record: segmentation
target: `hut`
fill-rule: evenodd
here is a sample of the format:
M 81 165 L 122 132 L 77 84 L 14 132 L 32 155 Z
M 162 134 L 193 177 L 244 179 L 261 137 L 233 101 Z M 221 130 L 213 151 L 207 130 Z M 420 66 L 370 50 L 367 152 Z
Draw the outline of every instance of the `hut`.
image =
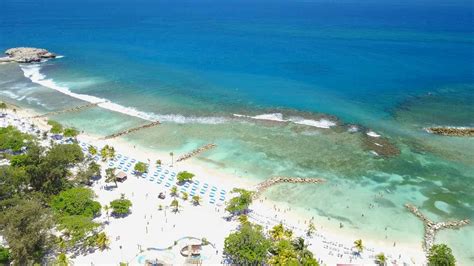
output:
M 120 182 L 124 182 L 127 178 L 127 174 L 125 172 L 121 171 L 117 174 L 117 181 Z

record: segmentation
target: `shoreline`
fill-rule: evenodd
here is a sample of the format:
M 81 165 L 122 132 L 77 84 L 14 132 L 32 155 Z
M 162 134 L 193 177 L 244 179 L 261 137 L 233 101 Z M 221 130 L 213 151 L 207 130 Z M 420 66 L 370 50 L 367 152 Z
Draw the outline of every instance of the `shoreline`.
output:
M 299 230 L 297 234 L 303 233 L 305 223 L 313 218 L 301 208 L 301 210 L 294 210 L 288 203 L 269 200 L 263 194 L 264 199 L 259 199 L 254 202 L 251 207 L 255 215 L 249 218 L 253 221 L 259 223 L 259 217 L 265 220 L 266 224 L 271 224 L 270 220 L 275 216 L 277 220 L 282 221 L 289 227 Z M 176 164 L 171 169 L 178 171 L 182 171 L 186 170 L 195 173 L 197 179 L 210 183 L 217 184 L 229 191 L 234 187 L 239 187 L 247 189 L 254 189 L 259 182 L 250 178 L 243 178 L 224 171 L 215 169 L 198 160 L 187 160 Z M 315 253 L 316 257 L 320 258 L 326 263 L 335 264 L 343 261 L 350 262 L 334 256 L 331 251 L 327 254 L 328 250 L 321 243 L 327 239 L 334 243 L 340 243 L 346 246 L 351 245 L 354 239 L 361 238 L 355 231 L 350 229 L 343 232 L 333 224 L 335 222 L 328 222 L 324 216 L 316 216 L 319 239 L 310 240 L 311 246 Z M 132 154 L 132 158 L 145 162 L 149 161 L 153 166 L 156 159 L 161 159 L 163 165 L 171 164 L 171 158 L 166 152 L 154 150 L 144 147 L 138 147 L 121 138 L 105 140 L 101 140 L 99 136 L 87 133 L 81 133 L 78 137 L 79 141 L 90 143 L 100 146 L 107 144 L 115 147 L 117 153 L 129 155 Z M 399 259 L 396 254 L 403 254 L 404 261 L 419 264 L 424 262 L 424 254 L 422 253 L 421 244 L 413 243 L 397 243 L 397 247 L 393 247 L 389 241 L 385 241 L 372 238 L 366 235 L 361 237 L 370 246 L 377 247 L 377 251 L 383 250 L 385 254 L 393 259 Z M 17 108 L 17 114 L 21 117 L 25 117 L 43 130 L 48 129 L 47 118 L 31 118 L 39 114 L 30 108 L 18 107 L 16 104 Z M 355 261 L 369 263 L 368 258 L 360 259 Z M 282 209 L 283 205 L 285 212 L 276 211 Z M 100 198 L 100 190 L 96 192 Z M 373 251 L 371 256 L 377 253 Z M 375 250 L 373 247 L 368 249 Z M 275 205 L 279 207 L 274 209 Z

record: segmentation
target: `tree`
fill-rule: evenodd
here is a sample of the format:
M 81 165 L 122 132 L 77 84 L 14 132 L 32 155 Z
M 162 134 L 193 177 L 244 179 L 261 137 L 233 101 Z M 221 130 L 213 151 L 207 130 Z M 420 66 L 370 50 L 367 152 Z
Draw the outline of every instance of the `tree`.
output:
M 79 135 L 79 131 L 73 128 L 66 128 L 65 130 L 64 128 L 63 135 L 66 137 L 71 138 L 75 138 Z
M 280 223 L 272 228 L 269 232 L 270 235 L 272 239 L 277 241 L 285 239 L 291 239 L 293 232 L 290 230 L 285 228 L 282 223 Z
M 5 265 L 9 265 L 10 258 L 10 254 L 9 249 L 2 246 L 0 246 L 0 264 Z
M 249 207 L 252 202 L 252 200 L 253 192 L 242 189 L 233 188 L 232 193 L 238 193 L 239 195 L 229 200 L 227 204 L 226 211 L 230 212 L 233 215 L 247 212 Z
M 109 238 L 107 236 L 104 232 L 102 232 L 98 234 L 96 238 L 96 246 L 101 250 L 108 249 L 110 242 Z
M 380 253 L 375 256 L 376 263 L 381 266 L 385 266 L 386 264 L 387 259 L 384 253 Z
M 106 170 L 106 177 L 105 182 L 107 183 L 114 182 L 116 187 L 117 187 L 117 182 L 118 178 L 116 174 L 115 173 L 116 168 L 109 168 L 107 169 Z
M 2 102 L 0 104 L 0 108 L 2 111 L 3 113 L 7 108 L 7 107 L 6 103 Z
M 92 180 L 95 178 L 100 177 L 101 173 L 101 166 L 93 161 L 92 161 L 88 164 L 86 169 L 84 169 L 84 167 L 79 168 L 79 169 L 76 175 L 75 179 L 77 183 L 87 185 L 92 185 Z
M 120 199 L 115 200 L 113 201 L 109 204 L 112 209 L 112 214 L 115 216 L 125 216 L 129 214 L 130 213 L 130 209 L 132 205 L 131 201 L 125 198 L 126 197 L 122 194 Z
M 270 252 L 273 255 L 269 258 L 268 263 L 270 265 L 298 265 L 298 262 L 297 253 L 294 248 L 291 242 L 287 239 L 283 240 L 281 240 L 276 242 L 272 248 L 271 247 Z
M 194 205 L 199 205 L 201 200 L 201 197 L 199 195 L 196 195 L 192 196 L 192 201 Z
M 68 259 L 66 254 L 64 253 L 60 253 L 57 258 L 54 264 L 56 266 L 66 266 L 71 265 L 71 263 L 69 259 Z
M 92 146 L 94 145 L 89 145 L 88 148 L 89 155 L 90 153 L 92 156 L 96 155 L 98 151 L 97 151 L 96 147 Z
M 26 200 L 21 200 L 15 205 L 7 210 L 3 210 L 0 214 L 0 233 L 8 242 L 12 261 L 13 259 L 17 265 L 27 265 L 33 262 L 40 262 L 45 252 L 48 248 L 48 244 L 51 238 L 50 231 L 53 223 L 49 211 L 36 201 Z
M 173 199 L 170 205 L 173 209 L 173 210 L 175 213 L 179 211 L 179 203 L 177 199 Z
M 107 161 L 109 159 L 113 159 L 115 156 L 115 150 L 112 146 L 106 145 L 101 149 L 100 154 L 101 152 L 102 161 Z
M 312 235 L 316 230 L 316 228 L 313 222 L 311 220 L 308 225 L 307 234 L 308 237 L 311 237 Z
M 239 215 L 238 219 L 241 225 L 245 224 L 249 222 L 248 220 L 248 216 L 244 214 L 240 215 Z
M 248 223 L 241 226 L 239 231 L 229 234 L 225 239 L 224 248 L 224 252 L 235 264 L 242 265 L 262 265 L 266 261 L 268 252 L 272 242 L 265 238 L 261 226 Z
M 79 215 L 66 215 L 58 218 L 58 229 L 64 232 L 65 235 L 69 236 L 69 246 L 74 246 L 79 243 L 83 244 L 87 237 L 98 228 L 100 224 L 93 221 L 91 217 Z
M 453 266 L 456 264 L 456 260 L 452 253 L 452 250 L 447 245 L 443 244 L 434 244 L 430 249 L 428 255 L 428 265 L 439 266 Z
M 184 201 L 188 200 L 189 196 L 188 193 L 184 192 L 182 192 L 182 198 Z
M 362 252 L 364 248 L 363 243 L 361 239 L 356 240 L 354 242 L 354 246 L 356 249 L 358 253 L 362 253 Z
M 51 126 L 50 132 L 54 134 L 61 134 L 63 131 L 63 127 L 60 123 L 56 122 L 58 121 L 48 120 L 47 124 Z
M 178 183 L 182 184 L 186 182 L 191 181 L 192 179 L 195 175 L 186 171 L 181 171 L 183 172 L 179 172 L 177 176 Z
M 27 146 L 29 142 L 33 139 L 30 135 L 23 133 L 12 126 L 9 126 L 5 128 L 0 128 L 0 151 L 6 150 L 10 150 L 14 152 L 19 152 L 21 151 L 23 147 Z
M 161 166 L 162 165 L 162 161 L 159 159 L 157 160 L 156 161 L 156 166 Z
M 292 244 L 294 249 L 297 253 L 297 257 L 300 265 L 319 265 L 319 264 L 312 254 L 313 253 L 308 250 L 308 246 L 305 242 L 304 238 L 300 237 L 298 237 L 292 241 Z
M 171 195 L 173 196 L 177 196 L 177 187 L 175 186 L 174 185 L 171 189 Z
M 141 162 L 137 162 L 134 167 L 134 170 L 140 174 L 147 172 L 148 167 L 145 163 Z
M 57 195 L 52 197 L 51 206 L 55 213 L 61 216 L 68 215 L 79 215 L 89 217 L 91 218 L 96 216 L 100 213 L 101 207 L 100 203 L 93 200 L 95 196 L 93 191 L 88 188 L 76 187 L 61 192 Z

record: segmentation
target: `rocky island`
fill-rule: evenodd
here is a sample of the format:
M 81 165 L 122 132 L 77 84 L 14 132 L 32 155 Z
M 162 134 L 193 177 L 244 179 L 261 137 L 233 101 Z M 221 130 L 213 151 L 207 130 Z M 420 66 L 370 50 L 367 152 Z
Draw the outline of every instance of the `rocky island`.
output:
M 474 136 L 474 128 L 470 127 L 431 127 L 426 129 L 427 132 L 439 135 L 448 136 L 472 137 Z
M 58 55 L 52 53 L 45 49 L 29 47 L 18 47 L 16 48 L 12 48 L 5 51 L 6 57 L 0 58 L 0 62 L 9 62 L 26 63 L 39 62 L 45 59 L 54 58 Z

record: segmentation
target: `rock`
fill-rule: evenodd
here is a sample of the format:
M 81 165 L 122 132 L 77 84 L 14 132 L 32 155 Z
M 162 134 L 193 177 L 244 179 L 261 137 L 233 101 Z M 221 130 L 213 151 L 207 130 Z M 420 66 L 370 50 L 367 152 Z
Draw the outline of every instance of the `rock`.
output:
M 12 48 L 5 51 L 6 57 L 0 58 L 0 62 L 7 62 L 28 63 L 39 62 L 45 59 L 55 58 L 56 54 L 50 52 L 45 49 L 28 47 L 18 47 L 16 48 Z
M 474 128 L 466 127 L 429 127 L 431 128 L 426 128 L 427 132 L 439 135 L 450 136 L 470 137 L 474 137 Z

